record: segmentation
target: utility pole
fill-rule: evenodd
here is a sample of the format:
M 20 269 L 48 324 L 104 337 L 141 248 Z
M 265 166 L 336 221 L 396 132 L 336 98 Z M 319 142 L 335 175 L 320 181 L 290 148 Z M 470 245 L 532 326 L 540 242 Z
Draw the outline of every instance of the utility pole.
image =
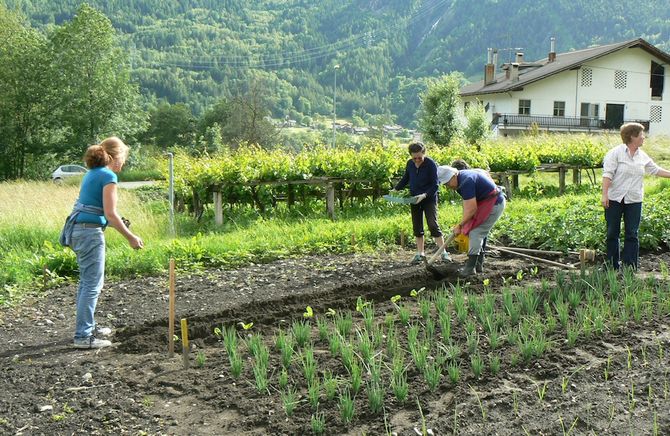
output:
M 333 102 L 333 140 L 332 147 L 334 148 L 336 145 L 336 87 L 337 71 L 340 67 L 338 63 L 334 67 L 334 87 L 333 91 L 334 95 Z

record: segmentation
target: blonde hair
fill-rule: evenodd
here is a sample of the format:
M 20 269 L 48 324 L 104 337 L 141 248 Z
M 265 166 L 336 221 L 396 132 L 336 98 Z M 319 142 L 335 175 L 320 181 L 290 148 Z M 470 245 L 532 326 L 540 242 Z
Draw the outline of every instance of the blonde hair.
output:
M 89 146 L 84 156 L 84 162 L 88 168 L 93 168 L 106 166 L 110 164 L 115 160 L 121 159 L 125 160 L 127 156 L 129 148 L 122 140 L 117 137 L 110 137 L 105 139 L 98 144 Z
M 620 134 L 624 144 L 629 144 L 633 137 L 638 137 L 643 130 L 645 129 L 643 125 L 638 123 L 633 122 L 629 122 L 622 125 L 620 129 Z

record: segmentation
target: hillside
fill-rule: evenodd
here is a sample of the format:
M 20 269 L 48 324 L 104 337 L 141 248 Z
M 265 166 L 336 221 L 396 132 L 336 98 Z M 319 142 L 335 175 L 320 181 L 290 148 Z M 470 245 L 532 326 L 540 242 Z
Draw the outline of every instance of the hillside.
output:
M 418 93 L 425 87 L 425 78 L 460 70 L 468 79 L 475 80 L 481 75 L 487 47 L 500 48 L 502 62 L 520 47 L 529 59 L 545 57 L 549 47 L 549 38 L 555 35 L 559 52 L 638 37 L 642 37 L 663 49 L 670 50 L 670 12 L 665 1 L 655 0 L 608 2 L 601 0 L 564 0 L 527 2 L 522 0 L 487 0 L 474 2 L 467 0 L 323 0 L 316 3 L 305 0 L 91 0 L 89 4 L 105 13 L 112 21 L 131 62 L 133 73 L 149 103 L 162 98 L 171 103 L 184 102 L 198 115 L 221 97 L 229 96 L 253 82 L 263 84 L 276 117 L 332 113 L 333 86 L 336 79 L 338 115 L 392 112 L 401 124 L 410 125 L 418 105 Z M 8 8 L 21 10 L 36 27 L 49 31 L 50 26 L 69 20 L 81 2 L 73 0 L 4 0 Z

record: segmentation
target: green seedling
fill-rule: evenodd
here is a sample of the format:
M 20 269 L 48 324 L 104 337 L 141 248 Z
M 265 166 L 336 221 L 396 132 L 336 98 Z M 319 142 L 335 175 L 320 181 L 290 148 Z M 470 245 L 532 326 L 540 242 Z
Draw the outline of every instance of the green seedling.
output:
M 337 357 L 340 353 L 341 349 L 341 340 L 339 335 L 340 334 L 334 333 L 329 336 L 329 349 L 333 357 Z
M 350 392 L 347 390 L 340 394 L 339 406 L 340 412 L 341 417 L 344 424 L 349 424 L 353 419 L 355 411 L 355 404 Z
M 287 417 L 291 417 L 293 415 L 295 408 L 297 404 L 297 394 L 294 388 L 290 387 L 280 392 L 280 395 L 285 413 Z
M 320 381 L 318 377 L 314 377 L 312 380 L 308 381 L 307 390 L 307 399 L 313 410 L 316 410 L 318 406 L 320 401 L 321 387 Z
M 230 363 L 230 368 L 232 377 L 236 379 L 241 375 L 243 368 L 243 359 L 239 356 L 237 352 L 228 354 Z
M 303 372 L 306 380 L 309 381 L 315 377 L 316 373 L 316 362 L 314 356 L 314 349 L 310 346 L 304 349 L 302 356 Z
M 438 386 L 442 376 L 442 368 L 434 360 L 424 365 L 424 377 L 428 386 L 430 391 L 434 391 Z
M 477 391 L 471 386 L 469 386 L 471 390 L 475 395 L 480 408 L 480 410 L 482 417 L 483 420 L 486 420 L 486 411 L 481 400 Z
M 261 362 L 256 361 L 253 367 L 253 371 L 256 389 L 260 392 L 263 392 L 267 390 L 268 385 L 267 366 L 262 364 Z
M 206 356 L 204 352 L 202 351 L 198 351 L 198 352 L 196 355 L 196 363 L 197 367 L 201 368 L 204 367 L 206 360 Z
M 393 392 L 395 397 L 401 404 L 405 402 L 407 398 L 408 394 L 409 387 L 407 381 L 407 376 L 405 371 L 403 371 L 398 374 L 393 374 L 391 381 L 391 388 Z
M 357 299 L 356 307 L 356 311 L 360 313 L 362 313 L 364 308 L 368 306 L 370 303 L 371 302 L 364 301 L 360 295 Z
M 311 332 L 311 328 L 309 322 L 295 320 L 292 325 L 292 330 L 293 336 L 298 347 L 302 348 L 306 345 L 309 340 Z
M 322 413 L 316 413 L 311 416 L 311 428 L 314 435 L 320 435 L 324 434 L 325 428 L 325 415 Z
M 637 401 L 635 397 L 635 386 L 634 382 L 631 381 L 631 387 L 628 393 L 629 408 L 629 412 L 632 412 L 635 408 Z
M 354 361 L 351 366 L 349 370 L 351 381 L 351 388 L 355 395 L 358 393 L 362 385 L 362 370 L 358 362 Z
M 336 315 L 336 311 L 332 308 L 328 308 L 327 312 L 326 310 L 326 315 L 332 317 L 334 317 Z
M 566 432 L 562 416 L 560 414 L 559 416 L 559 421 L 561 425 L 562 431 L 564 436 L 569 436 L 572 430 L 573 430 L 579 419 L 579 417 L 575 418 L 575 419 L 570 427 Z
M 338 380 L 334 377 L 331 371 L 328 370 L 323 373 L 323 384 L 325 392 L 326 398 L 329 400 L 333 400 L 337 393 L 338 384 Z
M 280 389 L 284 389 L 288 384 L 288 373 L 286 369 L 287 368 L 282 368 L 281 372 L 279 373 L 278 380 L 278 384 L 280 388 Z
M 430 300 L 426 299 L 427 298 L 423 298 L 419 300 L 419 305 L 421 317 L 425 320 L 429 320 L 428 319 L 430 315 L 431 304 Z
M 547 387 L 549 382 L 545 381 L 542 386 L 542 387 L 537 383 L 535 383 L 539 401 L 540 404 L 542 404 L 544 400 L 546 393 Z
M 367 387 L 368 405 L 372 413 L 377 414 L 383 409 L 384 390 L 382 386 L 378 383 L 370 382 Z
M 316 322 L 319 335 L 319 340 L 322 341 L 326 341 L 329 337 L 329 326 L 326 320 L 325 320 L 320 317 L 318 317 L 317 319 L 316 317 Z
M 422 425 L 421 430 L 421 435 L 423 436 L 427 436 L 428 434 L 428 430 L 425 417 L 422 410 L 418 397 L 417 399 L 417 404 L 421 418 Z
M 494 376 L 498 374 L 500 370 L 501 364 L 501 360 L 499 356 L 497 355 L 491 355 L 489 359 L 489 367 L 491 372 Z
M 524 272 L 521 270 L 520 270 L 516 273 L 516 277 L 517 281 L 522 281 L 524 277 Z
M 611 363 L 611 356 L 608 356 L 606 363 L 606 365 L 604 371 L 604 380 L 607 382 L 609 379 Z
M 337 314 L 335 321 L 335 325 L 338 332 L 342 338 L 348 338 L 350 334 L 353 327 L 353 321 L 351 313 L 347 312 L 346 314 Z
M 630 349 L 627 344 L 626 346 L 627 354 L 627 369 L 630 370 L 631 370 L 632 366 L 632 354 Z
M 451 361 L 448 365 L 447 370 L 450 380 L 452 384 L 457 384 L 460 378 L 460 369 L 458 365 L 455 361 Z
M 410 309 L 403 305 L 398 307 L 398 316 L 401 323 L 405 325 L 409 324 L 410 314 Z
M 483 371 L 484 366 L 484 362 L 479 353 L 474 353 L 476 354 L 472 354 L 470 361 L 471 362 L 471 366 L 474 376 L 478 379 L 481 375 Z

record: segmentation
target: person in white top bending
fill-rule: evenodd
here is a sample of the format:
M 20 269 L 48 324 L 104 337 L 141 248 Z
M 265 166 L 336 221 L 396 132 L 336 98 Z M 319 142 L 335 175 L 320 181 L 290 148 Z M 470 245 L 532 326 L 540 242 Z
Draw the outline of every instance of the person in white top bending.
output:
M 658 166 L 641 148 L 645 139 L 644 126 L 638 123 L 631 122 L 621 126 L 620 132 L 623 143 L 609 151 L 604 158 L 603 165 L 602 197 L 601 201 L 605 210 L 607 259 L 608 266 L 618 270 L 620 266 L 620 250 L 619 245 L 621 222 L 622 216 L 624 223 L 624 246 L 621 255 L 621 261 L 624 267 L 629 267 L 635 270 L 639 267 L 639 246 L 638 231 L 641 219 L 642 202 L 644 193 L 643 180 L 645 173 L 661 177 L 670 178 L 670 172 Z

